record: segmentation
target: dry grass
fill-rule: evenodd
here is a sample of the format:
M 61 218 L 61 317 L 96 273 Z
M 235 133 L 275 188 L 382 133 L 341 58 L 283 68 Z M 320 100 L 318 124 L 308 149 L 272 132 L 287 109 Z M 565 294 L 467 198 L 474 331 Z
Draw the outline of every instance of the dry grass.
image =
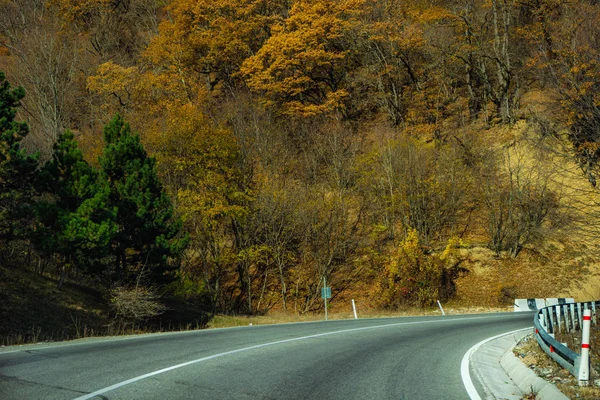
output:
M 600 287 L 600 272 L 597 256 L 588 254 L 589 250 L 582 247 L 575 241 L 566 239 L 561 242 L 549 241 L 536 246 L 525 247 L 515 259 L 506 253 L 497 254 L 486 248 L 478 247 L 465 250 L 465 264 L 468 272 L 457 280 L 457 298 L 456 302 L 464 306 L 480 306 L 495 307 L 512 305 L 514 298 L 534 298 L 573 297 L 577 302 L 600 298 L 597 288 Z
M 47 341 L 66 340 L 96 335 L 103 330 L 103 326 L 108 320 L 108 309 L 102 309 L 101 294 L 92 289 L 70 284 L 66 284 L 63 290 L 57 290 L 55 280 L 23 270 L 0 268 L 0 325 L 0 345 L 9 345 Z
M 533 336 L 529 335 L 520 342 L 513 350 L 516 356 L 520 358 L 522 362 L 535 372 L 540 377 L 556 385 L 558 389 L 570 399 L 591 400 L 600 400 L 600 359 L 598 351 L 592 352 L 592 369 L 590 372 L 590 385 L 587 387 L 582 387 L 578 385 L 578 380 L 553 360 L 541 349 Z M 595 332 L 592 336 L 592 348 L 598 349 L 600 345 L 600 333 L 596 326 Z M 575 341 L 571 338 L 567 343 L 572 349 Z M 565 337 L 561 338 L 556 338 L 560 340 L 565 340 Z M 523 397 L 527 399 L 531 397 Z
M 221 328 L 241 326 L 275 324 L 320 321 L 325 319 L 324 313 L 315 313 L 300 315 L 285 313 L 276 311 L 263 316 L 245 316 L 215 315 L 207 325 L 208 328 Z M 375 310 L 358 311 L 358 317 L 362 319 L 369 318 L 391 318 L 413 316 L 437 316 L 441 315 L 440 309 L 435 308 L 427 309 L 411 308 L 407 308 L 395 311 Z M 512 307 L 469 307 L 448 305 L 443 308 L 446 315 L 454 315 L 475 314 L 495 312 L 505 312 L 512 311 Z M 327 314 L 329 320 L 348 320 L 354 318 L 352 312 L 331 312 Z
M 539 297 L 572 297 L 581 301 L 600 297 L 600 258 L 595 250 L 600 234 L 594 234 L 590 221 L 597 220 L 595 216 L 600 192 L 592 189 L 589 183 L 571 157 L 565 151 L 568 147 L 560 137 L 548 136 L 542 137 L 536 124 L 521 120 L 512 127 L 502 126 L 481 130 L 475 135 L 482 143 L 510 156 L 512 167 L 520 166 L 527 170 L 537 171 L 540 166 L 550 175 L 550 186 L 559 196 L 562 207 L 560 217 L 552 226 L 541 227 L 544 240 L 529 244 L 515 259 L 504 253 L 497 255 L 485 247 L 489 237 L 483 232 L 469 231 L 467 241 L 471 241 L 472 247 L 465 250 L 466 261 L 464 266 L 470 271 L 458 280 L 458 300 L 465 305 L 495 306 L 508 304 L 506 293 L 518 298 Z M 544 114 L 554 101 L 546 94 L 533 91 L 527 95 L 526 107 L 533 115 Z M 474 213 L 472 226 L 485 226 L 485 216 Z

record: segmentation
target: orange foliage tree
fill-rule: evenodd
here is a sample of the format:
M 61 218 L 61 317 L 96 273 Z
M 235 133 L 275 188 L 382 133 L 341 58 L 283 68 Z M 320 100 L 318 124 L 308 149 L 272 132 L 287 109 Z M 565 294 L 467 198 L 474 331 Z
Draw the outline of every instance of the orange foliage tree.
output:
M 266 105 L 278 107 L 281 113 L 295 115 L 312 116 L 337 110 L 343 112 L 350 95 L 347 89 L 346 77 L 355 66 L 357 56 L 355 45 L 360 18 L 366 8 L 366 0 L 335 1 L 325 0 L 312 1 L 298 0 L 292 7 L 289 18 L 271 28 L 273 33 L 256 54 L 246 60 L 241 67 L 241 71 L 251 89 L 264 95 Z
M 288 0 L 202 0 L 198 1 L 182 0 L 173 0 L 166 8 L 171 17 L 161 22 L 158 35 L 152 40 L 145 53 L 145 58 L 156 68 L 172 70 L 178 74 L 185 85 L 191 86 L 192 82 L 205 85 L 211 91 L 231 90 L 236 84 L 236 74 L 245 59 L 258 51 L 270 35 L 271 27 L 274 23 L 281 20 L 288 10 Z

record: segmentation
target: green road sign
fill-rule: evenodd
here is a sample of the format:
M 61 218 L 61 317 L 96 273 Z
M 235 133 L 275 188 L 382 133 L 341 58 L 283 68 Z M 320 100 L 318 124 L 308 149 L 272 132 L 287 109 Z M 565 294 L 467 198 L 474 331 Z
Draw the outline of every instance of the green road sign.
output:
M 327 299 L 332 297 L 331 294 L 331 287 L 325 287 L 321 289 L 322 297 L 323 299 Z

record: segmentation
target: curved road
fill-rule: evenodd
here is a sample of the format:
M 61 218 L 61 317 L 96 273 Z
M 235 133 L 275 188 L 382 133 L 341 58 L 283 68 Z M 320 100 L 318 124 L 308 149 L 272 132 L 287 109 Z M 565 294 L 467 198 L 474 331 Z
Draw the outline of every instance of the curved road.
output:
M 461 359 L 470 347 L 484 339 L 501 333 L 532 326 L 531 313 L 503 313 L 437 317 L 412 317 L 337 321 L 246 327 L 117 338 L 86 340 L 65 343 L 28 346 L 0 349 L 0 399 L 325 399 L 469 399 L 460 374 Z

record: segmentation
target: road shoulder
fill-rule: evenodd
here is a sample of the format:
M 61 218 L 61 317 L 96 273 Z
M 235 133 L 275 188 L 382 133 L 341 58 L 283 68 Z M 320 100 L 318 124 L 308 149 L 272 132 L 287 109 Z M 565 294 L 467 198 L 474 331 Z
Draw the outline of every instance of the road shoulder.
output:
M 536 393 L 536 399 L 551 400 L 564 400 L 569 399 L 552 384 L 539 377 L 513 354 L 512 350 L 530 331 L 519 331 L 496 338 L 483 345 L 471 356 L 471 368 L 484 393 L 483 399 L 497 399 L 516 400 L 523 399 L 525 395 Z

